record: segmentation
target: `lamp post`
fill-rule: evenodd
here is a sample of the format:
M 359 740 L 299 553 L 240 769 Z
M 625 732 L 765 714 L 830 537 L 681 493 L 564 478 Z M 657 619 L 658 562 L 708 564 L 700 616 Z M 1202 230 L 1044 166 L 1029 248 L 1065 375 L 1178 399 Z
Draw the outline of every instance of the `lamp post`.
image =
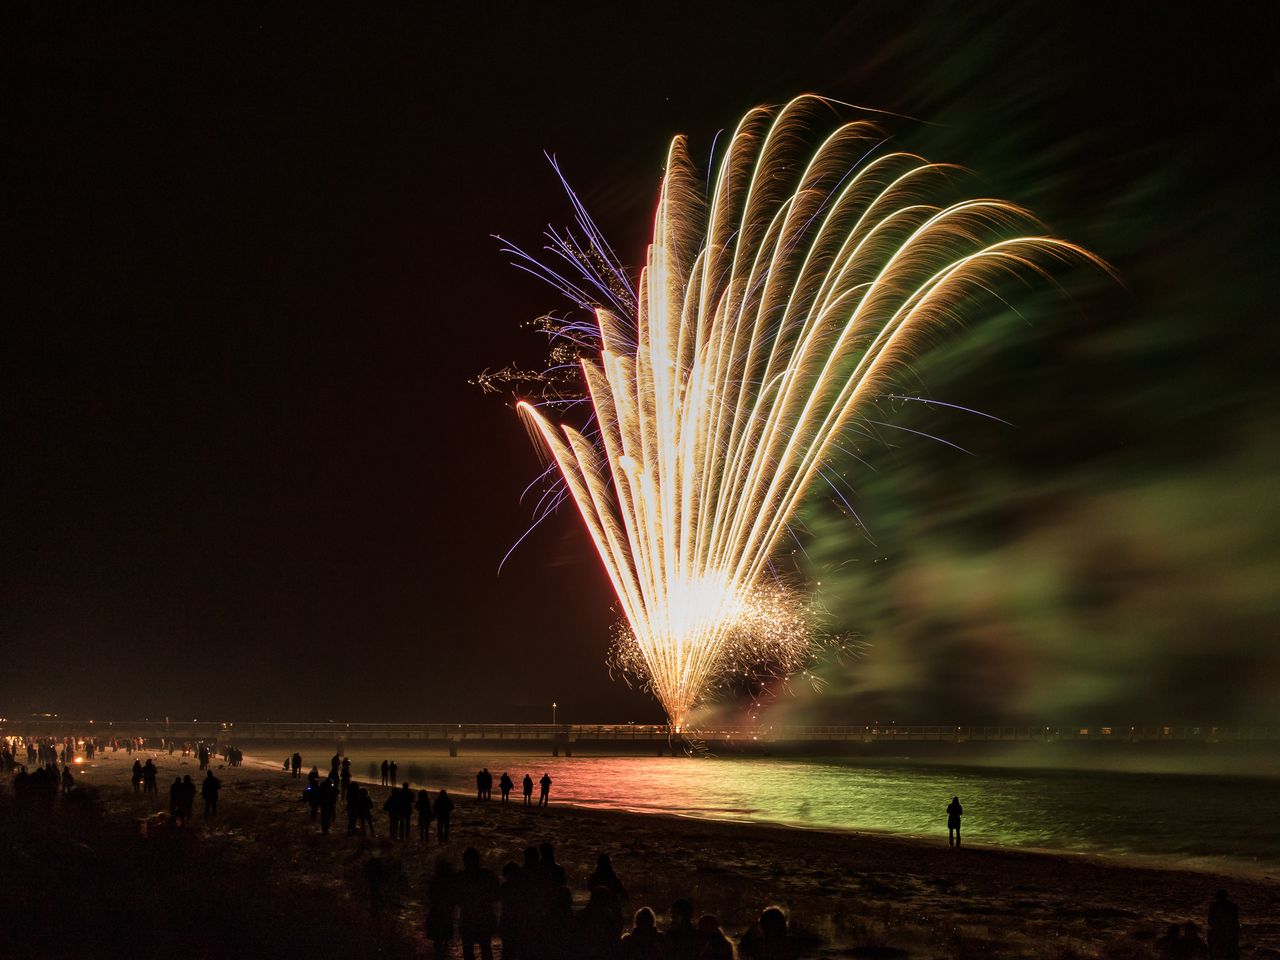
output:
M 553 717 L 553 727 L 556 723 L 556 717 L 557 703 L 553 701 L 552 705 Z

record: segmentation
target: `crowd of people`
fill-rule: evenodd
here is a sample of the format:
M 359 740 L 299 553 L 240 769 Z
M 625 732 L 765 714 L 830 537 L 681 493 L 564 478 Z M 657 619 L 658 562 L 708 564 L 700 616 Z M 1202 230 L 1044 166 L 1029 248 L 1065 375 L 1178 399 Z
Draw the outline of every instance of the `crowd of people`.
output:
M 464 957 L 490 960 L 494 938 L 501 942 L 503 957 L 518 960 L 565 958 L 588 960 L 734 960 L 781 960 L 798 956 L 798 944 L 780 907 L 767 907 L 734 946 L 714 915 L 705 914 L 696 919 L 689 899 L 676 899 L 663 923 L 649 906 L 629 914 L 627 892 L 604 853 L 586 883 L 587 903 L 575 910 L 572 888 L 549 843 L 524 851 L 523 863 L 509 862 L 498 875 L 483 866 L 475 848 L 465 850 L 460 870 L 442 858 L 427 885 L 426 929 L 438 956 L 447 956 L 450 941 L 461 940 Z M 448 842 L 454 803 L 445 788 L 434 794 L 404 782 L 396 786 L 398 766 L 393 759 L 381 762 L 382 785 L 392 788 L 382 805 L 390 840 L 408 841 L 416 815 L 418 840 L 428 842 L 434 830 L 438 843 Z M 327 778 L 313 765 L 304 795 L 326 834 L 339 799 L 346 805 L 349 835 L 377 836 L 370 790 L 351 779 L 350 760 L 334 754 Z M 1194 922 L 1172 927 L 1157 943 L 1161 960 L 1198 957 L 1233 958 L 1238 954 L 1239 926 L 1234 907 L 1222 892 L 1210 913 L 1208 941 L 1201 939 Z M 533 806 L 534 785 L 540 786 L 538 806 L 548 805 L 552 780 L 546 772 L 538 782 L 525 773 L 521 783 L 525 806 Z M 949 846 L 960 847 L 963 809 L 957 796 L 945 808 Z M 476 800 L 491 801 L 495 778 L 486 766 L 475 774 Z M 507 803 L 517 784 L 506 770 L 496 780 L 502 804 Z M 371 896 L 377 903 L 383 872 L 370 869 Z M 285 769 L 298 777 L 302 758 L 296 753 L 285 760 Z
M 313 765 L 306 776 L 307 784 L 301 797 L 309 805 L 312 821 L 318 821 L 322 833 L 328 834 L 335 819 L 339 802 L 344 805 L 348 823 L 347 835 L 377 836 L 373 815 L 375 802 L 368 789 L 351 777 L 350 760 L 335 754 L 331 761 L 330 773 L 322 779 L 318 766 Z M 415 813 L 418 820 L 418 839 L 429 841 L 433 822 L 438 843 L 449 841 L 451 816 L 455 805 L 444 788 L 433 797 L 427 790 L 414 790 L 407 781 L 400 786 L 393 786 L 381 808 L 387 816 L 387 836 L 394 840 L 410 840 Z M 301 768 L 301 756 L 296 753 L 286 759 L 285 768 L 291 772 Z M 395 763 L 383 764 L 394 769 Z
M 1238 907 L 1229 898 L 1225 890 L 1218 890 L 1208 909 L 1208 940 L 1201 938 L 1198 926 L 1193 922 L 1169 925 L 1166 932 L 1155 941 L 1159 960 L 1236 960 L 1240 955 L 1240 932 Z
M 78 752 L 91 759 L 99 748 L 95 739 L 55 738 L 21 740 L 16 737 L 6 737 L 0 740 L 0 768 L 7 772 L 15 771 L 25 755 L 26 765 L 31 767 L 73 763 Z
M 50 763 L 28 772 L 25 765 L 20 766 L 13 780 L 14 795 L 21 801 L 37 799 L 51 803 L 56 800 L 60 790 L 64 795 L 71 792 L 75 785 L 75 779 L 69 767 L 64 766 L 60 773 L 56 764 Z
M 465 849 L 460 868 L 441 858 L 426 886 L 426 932 L 438 956 L 447 956 L 450 942 L 460 940 L 465 958 L 491 959 L 494 938 L 501 942 L 503 956 L 512 960 L 647 960 L 734 960 L 735 947 L 713 914 L 697 918 L 689 899 L 675 899 L 662 920 L 646 905 L 631 913 L 628 893 L 605 853 L 583 885 L 585 904 L 574 909 L 574 886 L 549 843 L 524 850 L 522 861 L 505 863 L 499 874 L 484 866 L 476 848 Z M 0 739 L 0 768 L 11 774 L 15 798 L 28 803 L 50 803 L 77 790 L 71 764 L 102 749 L 133 751 L 136 741 L 42 740 Z M 398 765 L 391 759 L 381 764 L 385 784 L 391 788 L 380 808 L 387 818 L 386 838 L 409 842 L 416 817 L 418 841 L 448 843 L 455 804 L 445 788 L 434 793 L 394 781 Z M 348 836 L 377 836 L 371 788 L 353 779 L 350 759 L 334 754 L 326 777 L 312 765 L 303 795 L 322 833 L 329 833 L 340 803 L 346 810 Z M 1193 922 L 1173 924 L 1152 944 L 1160 960 L 1191 958 L 1229 959 L 1239 957 L 1239 911 L 1224 891 L 1218 891 L 1207 916 L 1207 938 Z M 211 769 L 214 744 L 188 745 L 205 775 L 198 789 L 190 774 L 175 778 L 169 792 L 170 822 L 179 827 L 191 821 L 197 791 L 204 801 L 204 818 L 217 817 L 221 781 Z M 797 942 L 781 909 L 769 906 L 737 940 L 736 955 L 747 960 L 782 960 L 799 956 Z M 132 762 L 130 779 L 135 793 L 157 794 L 158 767 L 150 757 Z M 946 808 L 949 843 L 959 848 L 962 809 L 956 796 Z M 486 767 L 476 773 L 476 799 L 482 803 L 491 800 L 495 777 Z M 507 803 L 517 784 L 506 770 L 496 779 L 502 803 Z M 380 899 L 381 870 L 366 870 L 374 903 Z M 243 754 L 227 744 L 220 753 L 227 766 L 240 766 Z M 297 752 L 285 759 L 284 770 L 301 777 L 302 757 Z M 545 772 L 540 781 L 539 807 L 548 804 L 552 779 Z M 535 780 L 526 773 L 521 782 L 525 805 L 531 806 Z
M 734 960 L 734 946 L 714 914 L 697 915 L 688 898 L 674 900 L 661 926 L 654 911 L 645 905 L 629 915 L 629 897 L 607 854 L 599 855 L 595 871 L 585 880 L 587 903 L 575 910 L 572 884 L 551 843 L 525 849 L 522 862 L 507 862 L 499 875 L 483 865 L 479 852 L 471 846 L 464 851 L 460 870 L 447 860 L 439 860 L 427 888 L 425 931 L 437 957 L 448 957 L 451 942 L 460 940 L 464 957 L 492 960 L 494 939 L 500 940 L 505 960 Z M 800 955 L 782 909 L 769 907 L 738 941 L 739 955 L 747 960 L 789 960 Z
M 479 771 L 476 776 L 477 799 L 484 801 L 490 800 L 494 779 L 487 767 Z M 550 801 L 550 789 L 553 782 L 548 773 L 544 773 L 539 782 L 540 790 L 538 805 L 540 807 L 548 805 Z M 501 775 L 499 782 L 500 797 L 503 804 L 507 804 L 515 784 L 507 771 Z M 524 806 L 532 806 L 532 798 L 534 782 L 531 776 L 526 773 L 522 781 Z

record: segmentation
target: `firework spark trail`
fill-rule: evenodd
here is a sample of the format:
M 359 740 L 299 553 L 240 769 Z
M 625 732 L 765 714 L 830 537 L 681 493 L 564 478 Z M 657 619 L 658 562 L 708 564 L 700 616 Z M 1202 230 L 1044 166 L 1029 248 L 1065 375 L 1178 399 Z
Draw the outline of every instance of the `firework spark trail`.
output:
M 901 151 L 871 157 L 884 134 L 865 120 L 845 123 L 813 150 L 804 135 L 820 98 L 800 97 L 776 112 L 760 108 L 746 115 L 731 137 L 708 196 L 681 137 L 671 143 L 645 267 L 635 292 L 634 316 L 619 316 L 617 295 L 595 306 L 600 354 L 580 360 L 598 436 L 554 425 L 527 401 L 518 407 L 544 440 L 587 526 L 630 626 L 627 646 L 674 725 L 680 728 L 717 674 L 747 658 L 772 659 L 791 670 L 810 641 L 796 607 L 780 600 L 767 571 L 792 518 L 845 431 L 919 348 L 924 333 L 968 316 L 999 274 L 1029 270 L 1043 275 L 1051 262 L 1095 259 L 1073 244 L 1045 235 L 1026 211 L 999 200 L 929 203 L 931 193 L 953 169 Z M 570 239 L 552 236 L 552 250 L 573 262 L 583 251 Z M 598 265 L 577 263 L 584 277 L 600 276 Z

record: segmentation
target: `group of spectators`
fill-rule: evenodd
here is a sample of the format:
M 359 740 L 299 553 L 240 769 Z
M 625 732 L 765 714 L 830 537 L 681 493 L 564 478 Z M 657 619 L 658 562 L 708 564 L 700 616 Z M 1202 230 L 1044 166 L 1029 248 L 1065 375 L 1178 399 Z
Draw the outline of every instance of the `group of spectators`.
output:
M 483 864 L 475 847 L 464 850 L 461 871 L 446 860 L 439 860 L 427 891 L 426 933 L 438 958 L 448 956 L 451 941 L 460 939 L 463 957 L 492 960 L 494 938 L 500 939 L 505 960 L 733 960 L 734 948 L 715 915 L 705 913 L 696 920 L 692 901 L 682 897 L 671 904 L 666 922 L 660 927 L 653 909 L 642 907 L 624 921 L 629 897 L 607 854 L 600 854 L 595 871 L 587 878 L 588 902 L 575 911 L 571 885 L 551 843 L 525 849 L 522 863 L 510 862 L 503 867 L 501 879 Z M 739 955 L 748 960 L 792 960 L 798 953 L 782 910 L 770 906 L 739 940 Z
M 339 800 L 345 806 L 348 822 L 347 835 L 377 836 L 373 815 L 374 800 L 368 789 L 351 777 L 349 760 L 334 755 L 329 776 L 321 778 L 318 767 L 313 766 L 307 775 L 307 786 L 303 792 L 303 799 L 309 804 L 312 821 L 319 821 L 321 832 L 327 834 L 336 816 Z M 409 840 L 416 812 L 418 823 L 418 838 L 424 842 L 429 841 L 433 822 L 438 842 L 449 841 L 450 826 L 454 803 L 444 788 L 433 797 L 427 790 L 414 791 L 407 781 L 400 786 L 394 786 L 381 807 L 388 817 L 388 837 L 394 840 Z M 296 753 L 286 761 L 287 769 L 293 769 L 295 760 L 300 764 L 300 756 Z
M 318 821 L 322 833 L 327 835 L 337 815 L 339 801 L 345 806 L 348 819 L 348 836 L 359 835 L 376 836 L 373 814 L 375 802 L 368 790 L 352 778 L 350 759 L 335 753 L 331 759 L 329 775 L 323 777 L 315 764 L 306 775 L 307 785 L 301 797 L 309 805 L 312 821 Z M 427 790 L 414 791 L 408 782 L 395 786 L 398 765 L 393 759 L 381 762 L 382 785 L 393 788 L 381 807 L 388 819 L 388 837 L 394 840 L 409 840 L 416 813 L 418 839 L 429 842 L 434 822 L 437 841 L 443 843 L 449 840 L 453 801 L 444 788 L 433 797 Z M 477 800 L 491 800 L 494 776 L 485 768 L 476 774 Z M 284 758 L 283 769 L 297 779 L 302 776 L 303 759 L 298 751 Z M 548 805 L 552 779 L 545 772 L 540 781 L 539 807 Z M 504 771 L 499 782 L 502 802 L 507 803 L 515 783 Z M 532 806 L 533 778 L 528 773 L 523 777 L 524 805 Z
M 0 768 L 5 772 L 14 772 L 21 763 L 21 758 L 25 753 L 26 765 L 32 767 L 74 763 L 79 743 L 75 738 L 51 739 L 40 739 L 34 738 L 26 740 L 16 737 L 0 738 Z M 90 760 L 98 748 L 95 740 L 89 738 L 84 740 L 81 748 Z
M 494 780 L 493 776 L 486 767 L 476 773 L 477 800 L 490 801 Z M 504 772 L 499 779 L 499 787 L 502 804 L 506 804 L 514 787 L 514 782 L 508 772 Z M 548 805 L 552 780 L 547 772 L 539 780 L 540 790 L 538 806 L 540 807 Z M 532 806 L 532 798 L 534 782 L 531 776 L 526 773 L 522 781 L 524 806 Z
M 50 763 L 44 766 L 37 767 L 29 773 L 25 765 L 21 765 L 13 780 L 14 795 L 21 801 L 39 799 L 52 803 L 57 797 L 60 789 L 63 794 L 70 793 L 76 784 L 69 767 L 64 766 L 60 773 L 56 764 Z
M 445 789 L 441 789 L 433 800 L 428 790 L 413 791 L 408 782 L 397 788 L 393 787 L 382 809 L 388 814 L 390 835 L 392 839 L 408 840 L 414 813 L 418 816 L 418 838 L 425 842 L 429 840 L 432 822 L 435 822 L 438 842 L 443 843 L 449 840 L 450 825 L 454 804 Z
M 1236 960 L 1240 955 L 1240 930 L 1238 907 L 1229 898 L 1225 890 L 1219 889 L 1211 903 L 1208 912 L 1208 940 L 1201 938 L 1198 926 L 1193 922 L 1171 924 L 1163 935 L 1156 940 L 1157 957 L 1161 960 Z

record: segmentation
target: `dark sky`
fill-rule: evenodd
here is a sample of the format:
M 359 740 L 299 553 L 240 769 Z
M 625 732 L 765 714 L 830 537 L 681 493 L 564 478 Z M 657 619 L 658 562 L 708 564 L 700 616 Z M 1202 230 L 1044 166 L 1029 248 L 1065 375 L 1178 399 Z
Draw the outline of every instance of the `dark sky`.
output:
M 937 6 L 880 2 L 749 11 L 745 4 L 595 6 L 404 5 L 409 14 L 156 6 L 151 12 L 7 7 L 2 35 L 3 383 L 0 441 L 0 713 L 349 720 L 546 720 L 556 698 L 562 720 L 657 720 L 656 704 L 610 680 L 603 662 L 611 597 L 576 518 L 568 510 L 529 539 L 498 576 L 497 564 L 531 519 L 518 497 L 540 464 L 512 409 L 466 383 L 481 368 L 538 360 L 543 344 L 519 325 L 560 304 L 553 292 L 507 266 L 491 233 L 535 245 L 542 225 L 567 223 L 570 213 L 541 153 L 550 149 L 629 264 L 640 261 L 668 138 L 685 131 L 702 149 L 748 107 L 808 90 L 937 122 L 932 158 L 969 163 L 995 179 L 989 188 L 1025 201 L 1110 259 L 1109 224 L 1089 218 L 1087 206 L 1128 195 L 1126 156 L 1151 164 L 1184 150 L 1205 162 L 1173 171 L 1143 202 L 1150 217 L 1201 223 L 1220 195 L 1203 181 L 1233 182 L 1237 197 L 1274 195 L 1263 127 L 1274 120 L 1276 81 L 1262 26 L 1158 9 Z M 1206 323 L 1274 323 L 1274 309 L 1235 299 Z M 1201 244 L 1210 259 L 1233 213 L 1225 209 Z M 1044 170 L 1072 171 L 1046 184 Z

